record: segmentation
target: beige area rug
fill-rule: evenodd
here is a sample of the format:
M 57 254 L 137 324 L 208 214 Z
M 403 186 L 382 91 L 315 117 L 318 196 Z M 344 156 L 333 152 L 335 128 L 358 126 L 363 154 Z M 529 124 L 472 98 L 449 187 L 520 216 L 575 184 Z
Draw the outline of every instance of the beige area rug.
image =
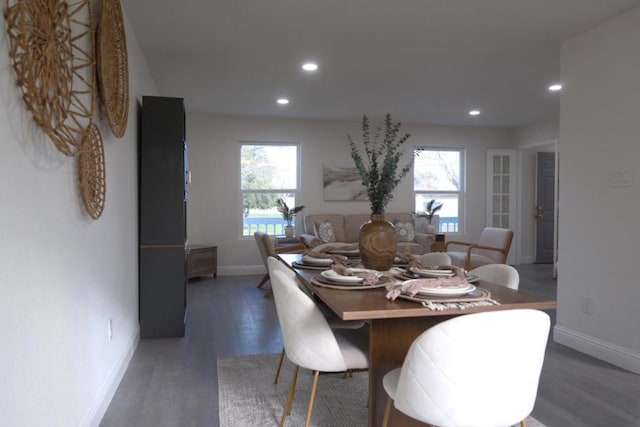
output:
M 278 426 L 294 366 L 285 359 L 278 384 L 272 385 L 279 355 L 269 354 L 218 358 L 217 365 L 218 370 L 219 414 L 220 427 L 247 427 Z M 319 381 L 312 417 L 311 425 L 317 427 L 365 427 L 367 423 L 367 372 L 354 373 L 352 378 L 344 378 L 343 374 L 321 374 Z M 292 411 L 284 425 L 291 427 L 304 425 L 312 377 L 311 371 L 300 368 Z M 532 417 L 527 417 L 527 427 L 546 427 Z

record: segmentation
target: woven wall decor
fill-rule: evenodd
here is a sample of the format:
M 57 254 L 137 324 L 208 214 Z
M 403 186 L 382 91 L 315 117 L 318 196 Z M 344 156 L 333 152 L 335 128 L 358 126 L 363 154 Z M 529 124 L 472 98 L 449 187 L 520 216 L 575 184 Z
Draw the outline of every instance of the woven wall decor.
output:
M 98 128 L 93 123 L 89 129 L 87 136 L 83 141 L 77 156 L 78 174 L 79 184 L 82 201 L 86 211 L 94 220 L 98 219 L 102 214 L 105 204 L 106 185 L 105 180 L 105 164 L 102 138 Z
M 5 0 L 4 10 L 13 68 L 27 108 L 36 122 L 50 138 L 59 151 L 69 156 L 75 155 L 81 142 L 85 137 L 92 122 L 95 87 L 93 44 L 89 0 L 68 3 L 62 0 Z
M 127 125 L 129 108 L 129 95 L 128 62 L 126 40 L 121 6 L 119 0 L 104 0 L 97 30 L 97 43 L 96 48 L 97 70 L 100 93 L 104 104 L 112 131 L 116 137 L 121 138 L 125 133 Z

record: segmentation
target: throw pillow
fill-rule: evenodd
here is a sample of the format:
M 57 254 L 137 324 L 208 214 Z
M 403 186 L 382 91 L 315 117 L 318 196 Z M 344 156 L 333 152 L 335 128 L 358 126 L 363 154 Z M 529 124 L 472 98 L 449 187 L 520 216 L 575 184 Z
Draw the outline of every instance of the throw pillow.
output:
M 402 242 L 413 242 L 415 239 L 415 231 L 414 227 L 412 223 L 407 223 L 397 222 L 393 225 L 395 225 L 397 236 L 397 241 Z
M 325 221 L 319 224 L 315 223 L 315 234 L 320 238 L 323 243 L 332 243 L 336 242 L 336 238 L 332 224 L 328 221 Z

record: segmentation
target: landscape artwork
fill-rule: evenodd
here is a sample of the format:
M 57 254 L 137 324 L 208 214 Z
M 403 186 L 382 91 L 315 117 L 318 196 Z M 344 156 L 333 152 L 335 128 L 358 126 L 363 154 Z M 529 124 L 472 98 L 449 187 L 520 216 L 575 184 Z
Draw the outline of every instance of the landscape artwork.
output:
M 323 164 L 323 177 L 324 201 L 367 201 L 368 199 L 366 188 L 362 185 L 362 181 L 359 173 L 355 166 L 346 164 Z

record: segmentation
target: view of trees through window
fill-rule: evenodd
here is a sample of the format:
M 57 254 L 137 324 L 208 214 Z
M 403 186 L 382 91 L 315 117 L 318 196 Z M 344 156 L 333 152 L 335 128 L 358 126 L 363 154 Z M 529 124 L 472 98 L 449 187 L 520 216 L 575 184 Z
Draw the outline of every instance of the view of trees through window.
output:
M 428 202 L 433 199 L 442 202 L 443 206 L 439 212 L 439 232 L 458 232 L 458 225 L 460 221 L 463 190 L 463 150 L 457 149 L 445 149 L 417 148 L 414 166 L 414 181 L 415 207 L 416 211 L 424 211 Z
M 276 208 L 276 202 L 279 198 L 283 198 L 289 207 L 294 207 L 298 185 L 298 145 L 294 144 L 262 143 L 242 143 L 241 148 L 241 184 L 242 202 L 243 236 L 249 236 L 258 230 L 277 235 L 283 235 L 285 223 Z

